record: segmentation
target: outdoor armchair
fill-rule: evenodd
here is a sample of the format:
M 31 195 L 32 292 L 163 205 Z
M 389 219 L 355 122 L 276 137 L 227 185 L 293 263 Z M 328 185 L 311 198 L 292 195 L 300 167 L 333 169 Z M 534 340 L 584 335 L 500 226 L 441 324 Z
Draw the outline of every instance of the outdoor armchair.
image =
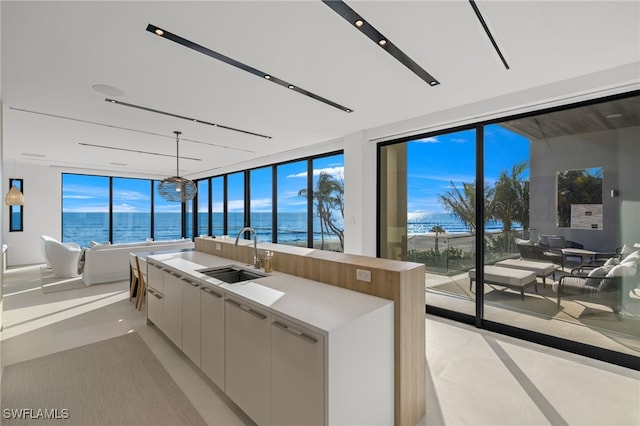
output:
M 561 310 L 561 298 L 588 301 L 610 306 L 614 313 L 618 314 L 622 307 L 625 289 L 637 287 L 640 280 L 639 269 L 640 251 L 635 256 L 631 256 L 621 262 L 617 259 L 613 258 L 602 266 L 594 265 L 582 265 L 571 270 L 571 274 L 561 277 L 557 284 L 554 284 L 554 290 L 557 294 L 557 307 Z

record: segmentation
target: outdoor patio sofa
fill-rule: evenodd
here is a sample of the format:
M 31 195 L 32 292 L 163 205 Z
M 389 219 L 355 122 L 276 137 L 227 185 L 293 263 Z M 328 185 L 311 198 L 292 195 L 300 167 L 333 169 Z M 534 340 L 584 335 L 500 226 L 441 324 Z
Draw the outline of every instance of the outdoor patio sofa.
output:
M 563 235 L 540 235 L 537 243 L 530 240 L 526 240 L 515 238 L 516 246 L 518 248 L 520 255 L 523 259 L 544 261 L 563 265 L 563 257 L 562 248 L 577 248 L 581 249 L 585 248 L 582 244 L 568 240 Z

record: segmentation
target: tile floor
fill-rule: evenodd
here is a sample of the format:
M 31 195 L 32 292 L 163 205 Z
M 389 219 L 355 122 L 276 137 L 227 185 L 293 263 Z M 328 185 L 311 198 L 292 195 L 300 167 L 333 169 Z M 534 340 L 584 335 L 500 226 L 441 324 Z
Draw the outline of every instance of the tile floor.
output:
M 640 425 L 640 372 L 589 359 L 481 330 L 439 318 L 426 316 L 427 414 L 418 424 L 427 425 Z M 0 335 L 0 350 L 2 366 L 120 335 L 135 330 L 140 335 L 204 418 L 211 425 L 240 425 L 252 423 L 187 360 L 152 327 L 146 326 L 144 313 L 136 311 L 128 300 L 128 283 L 124 282 L 86 287 L 44 294 L 40 286 L 40 265 L 9 269 L 4 276 L 4 328 Z

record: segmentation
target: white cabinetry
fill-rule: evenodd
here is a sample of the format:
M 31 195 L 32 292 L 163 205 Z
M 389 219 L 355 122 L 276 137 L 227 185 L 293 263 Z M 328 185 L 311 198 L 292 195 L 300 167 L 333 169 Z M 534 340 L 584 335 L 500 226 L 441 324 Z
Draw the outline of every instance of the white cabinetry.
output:
M 182 304 L 181 308 L 182 314 L 182 350 L 199 368 L 201 364 L 201 306 L 200 301 L 201 293 L 198 282 L 184 278 L 180 280 L 182 292 Z
M 272 424 L 297 426 L 310 425 L 324 425 L 325 395 L 325 367 L 324 340 L 323 336 L 299 325 L 273 315 L 271 324 L 272 384 L 271 400 L 272 406 Z
M 201 369 L 220 389 L 225 390 L 225 316 L 224 296 L 222 292 L 205 286 L 200 286 L 201 320 Z
M 160 267 L 148 264 L 147 281 L 148 291 L 147 304 L 147 318 L 156 325 L 159 329 L 164 331 L 163 314 L 164 297 L 163 293 L 164 283 L 164 273 Z
M 247 303 L 239 299 L 226 298 L 225 306 L 225 393 L 253 420 L 259 425 L 271 425 L 271 328 L 268 313 L 252 304 Z
M 182 348 L 182 286 L 180 276 L 170 272 L 165 272 L 164 277 L 164 305 L 163 330 L 165 334 L 177 347 Z

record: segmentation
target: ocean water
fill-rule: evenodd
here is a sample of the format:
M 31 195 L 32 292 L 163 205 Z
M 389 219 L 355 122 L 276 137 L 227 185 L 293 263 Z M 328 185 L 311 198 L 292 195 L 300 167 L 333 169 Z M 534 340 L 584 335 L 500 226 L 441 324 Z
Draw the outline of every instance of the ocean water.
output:
M 63 213 L 63 229 L 62 238 L 64 242 L 75 242 L 84 247 L 89 247 L 92 240 L 101 243 L 109 241 L 108 213 L 75 213 Z M 151 226 L 150 215 L 145 213 L 113 213 L 113 244 L 143 241 L 151 237 Z M 450 213 L 408 213 L 407 235 L 423 234 L 428 233 L 434 225 L 439 225 L 448 233 L 464 233 L 469 232 L 468 226 Z M 300 243 L 306 246 L 307 215 L 303 213 L 278 213 L 278 241 L 284 243 Z M 181 238 L 180 213 L 155 213 L 154 218 L 154 239 L 158 241 Z M 257 234 L 259 242 L 272 242 L 272 213 L 251 213 L 251 223 Z M 243 213 L 229 213 L 228 235 L 235 236 L 244 225 Z M 213 213 L 213 235 L 222 235 L 222 213 Z M 204 223 L 207 214 L 201 213 L 199 217 L 199 228 L 196 235 L 208 235 L 208 228 Z M 493 221 L 487 224 L 485 229 L 489 231 L 502 230 L 502 223 Z M 321 240 L 319 220 L 314 217 L 314 240 Z M 187 220 L 187 229 L 191 231 L 191 220 Z M 519 229 L 516 225 L 513 229 Z M 192 236 L 189 231 L 188 237 Z
M 454 215 L 450 213 L 408 213 L 407 235 L 411 235 L 428 233 L 434 226 L 439 225 L 448 233 L 466 233 L 470 232 L 469 226 Z M 488 221 L 485 226 L 485 230 L 490 232 L 503 230 L 501 221 Z M 514 224 L 513 229 L 523 229 L 519 224 Z
M 76 242 L 82 247 L 89 247 L 92 241 L 103 243 L 109 241 L 109 222 L 107 213 L 68 213 L 63 213 L 62 238 L 64 242 Z M 151 237 L 151 224 L 150 215 L 145 213 L 113 213 L 113 244 L 143 241 Z M 299 243 L 306 246 L 307 234 L 307 215 L 303 213 L 278 213 L 278 241 L 285 243 Z M 154 240 L 158 241 L 181 238 L 180 213 L 155 213 L 154 218 Z M 272 242 L 272 213 L 251 213 L 251 223 L 257 234 L 259 242 Z M 228 235 L 235 236 L 244 225 L 244 217 L 242 213 L 229 213 L 228 222 Z M 222 213 L 213 213 L 212 234 L 217 235 L 223 235 L 223 224 Z M 199 228 L 196 235 L 208 235 L 208 229 L 206 222 L 207 213 L 199 213 Z M 314 239 L 321 240 L 319 220 L 314 217 Z M 189 214 L 187 222 L 188 237 L 192 237 L 191 232 L 192 226 Z

